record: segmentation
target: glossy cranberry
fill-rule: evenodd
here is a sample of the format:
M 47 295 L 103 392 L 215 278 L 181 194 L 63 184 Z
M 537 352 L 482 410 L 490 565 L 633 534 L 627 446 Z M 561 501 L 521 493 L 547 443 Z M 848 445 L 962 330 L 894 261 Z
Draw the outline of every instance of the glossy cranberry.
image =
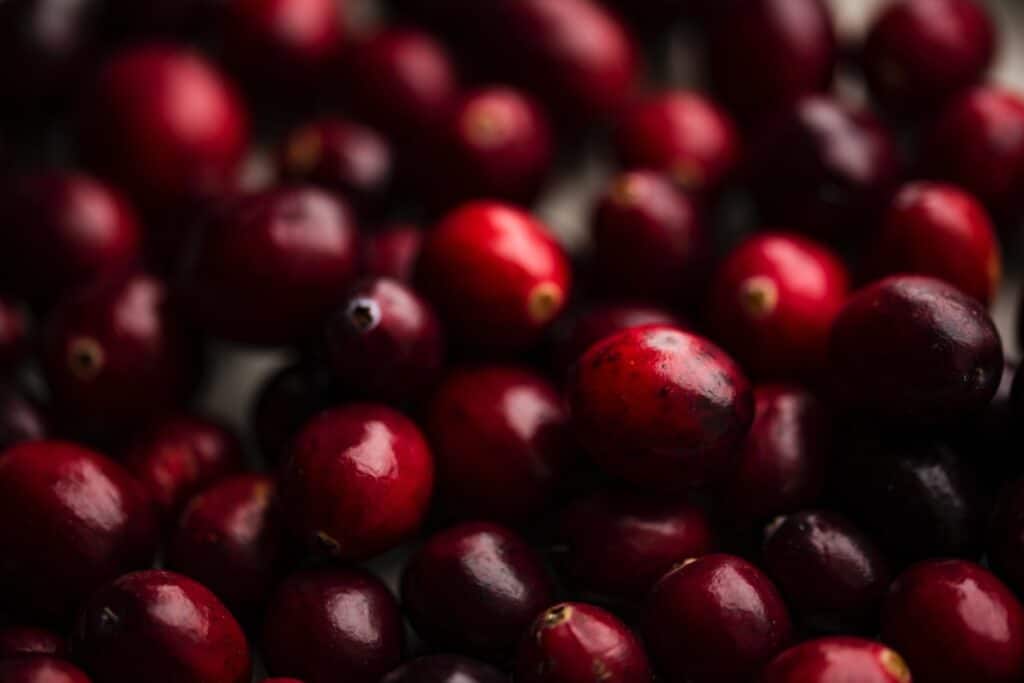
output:
M 184 286 L 191 310 L 203 327 L 220 337 L 249 344 L 277 345 L 295 341 L 314 333 L 346 288 L 352 284 L 358 268 L 358 242 L 355 221 L 347 205 L 327 192 L 309 186 L 267 190 L 238 199 L 212 219 L 202 232 L 184 272 Z
M 444 359 L 444 341 L 441 327 L 433 308 L 406 285 L 388 278 L 376 278 L 362 282 L 350 291 L 326 323 L 325 342 L 327 361 L 336 378 L 341 384 L 355 393 L 382 400 L 400 401 L 418 398 L 439 380 Z
M 66 658 L 69 653 L 68 643 L 61 635 L 44 629 L 25 626 L 13 626 L 0 629 L 0 660 L 29 655 L 45 655 L 60 658 Z
M 484 663 L 457 655 L 429 655 L 410 660 L 391 672 L 380 683 L 507 683 L 509 677 Z
M 0 565 L 0 585 L 4 603 L 41 618 L 62 620 L 68 617 L 96 587 L 126 571 L 150 564 L 157 545 L 156 519 L 144 490 L 119 465 L 99 454 L 66 442 L 38 441 L 19 444 L 3 452 L 0 462 L 0 544 L 4 549 L 4 561 Z
M 981 566 L 960 560 L 931 560 L 914 566 L 899 577 L 892 587 L 884 605 L 882 637 L 904 656 L 913 674 L 915 683 L 950 683 L 969 680 L 978 683 L 1017 682 L 1024 674 L 1024 613 L 1020 604 L 1006 586 Z
M 412 557 L 404 570 L 401 581 L 402 603 L 413 626 L 419 636 L 433 645 L 493 657 L 511 654 L 535 617 L 554 601 L 554 585 L 539 555 L 519 536 L 501 526 L 479 522 L 462 524 L 433 535 Z
M 843 307 L 849 291 L 849 275 L 839 256 L 826 247 L 793 234 L 773 232 L 752 236 L 734 249 L 720 264 L 711 288 L 709 314 L 716 337 L 756 377 L 781 379 L 812 379 L 820 376 L 827 365 L 828 339 L 833 322 Z
M 437 459 L 439 501 L 448 511 L 461 518 L 490 519 L 512 524 L 529 522 L 551 502 L 555 489 L 576 456 L 566 408 L 557 390 L 541 377 L 525 369 L 495 365 L 458 370 L 449 374 L 434 394 L 427 408 L 425 426 Z
M 90 678 L 79 669 L 70 663 L 50 656 L 31 656 L 0 661 L 0 679 L 7 683 L 90 683 Z
M 830 339 L 830 367 L 838 396 L 853 410 L 884 420 L 912 424 L 933 424 L 958 420 L 982 410 L 997 390 L 1004 365 L 999 334 L 982 304 L 948 284 L 932 278 L 917 276 L 893 276 L 872 284 L 853 294 L 835 322 Z
M 751 386 L 734 361 L 707 340 L 669 326 L 653 325 L 625 330 L 594 345 L 581 357 L 569 382 L 568 396 L 579 441 L 604 470 L 635 484 L 658 489 L 672 489 L 706 483 L 729 471 L 735 463 L 735 452 L 751 425 L 754 410 Z
M 656 498 L 625 490 L 609 490 L 596 492 L 573 502 L 562 512 L 559 522 L 558 541 L 565 547 L 567 572 L 574 582 L 599 595 L 630 600 L 640 599 L 647 595 L 654 584 L 678 562 L 709 554 L 718 543 L 706 511 L 682 498 Z
M 352 683 L 374 683 L 400 663 L 404 637 L 402 619 L 397 603 L 385 585 L 369 573 L 356 569 L 339 569 L 300 572 L 289 577 L 277 589 L 267 610 L 263 628 L 263 651 L 269 671 L 277 675 L 296 676 L 309 683 L 326 683 L 337 679 L 340 671 Z
M 847 680 L 859 683 L 912 683 L 911 673 L 902 657 L 895 651 L 877 642 L 851 637 L 827 637 L 806 642 L 788 649 L 774 659 L 763 671 L 759 680 L 763 683 L 842 683 Z
M 390 549 L 415 532 L 425 516 L 433 488 L 434 467 L 430 450 L 415 424 L 401 414 L 384 406 L 369 404 L 350 404 L 320 413 L 309 422 L 295 438 L 281 478 L 281 493 L 284 509 L 292 530 L 305 544 L 333 557 L 345 560 L 363 560 Z
M 0 383 L 0 451 L 21 442 L 41 439 L 48 435 L 50 430 L 48 420 L 38 405 L 25 393 L 13 385 Z
M 390 225 L 380 230 L 364 235 L 361 240 L 362 249 L 361 272 L 368 277 L 384 277 L 408 283 L 413 279 L 415 268 L 423 238 L 423 231 L 416 225 L 400 223 Z
M 575 602 L 555 605 L 539 615 L 523 639 L 516 661 L 515 680 L 525 683 L 589 683 L 595 679 L 618 683 L 649 683 L 653 677 L 644 648 L 635 634 L 614 615 L 596 606 Z
M 9 374 L 15 370 L 25 359 L 29 350 L 29 345 L 30 324 L 26 312 L 20 303 L 5 296 L 0 296 L 0 373 Z
M 300 363 L 285 366 L 267 378 L 259 390 L 250 411 L 249 426 L 263 457 L 273 464 L 281 461 L 292 439 L 306 422 L 316 414 L 331 405 L 334 395 L 326 371 Z
M 503 203 L 479 201 L 465 204 L 449 213 L 426 235 L 417 269 L 417 281 L 424 295 L 435 305 L 448 330 L 458 342 L 491 349 L 512 350 L 521 349 L 538 339 L 550 322 L 561 312 L 570 293 L 571 271 L 565 253 L 543 224 L 523 210 Z
M 692 560 L 669 572 L 656 584 L 648 598 L 644 614 L 643 631 L 652 659 L 667 680 L 697 683 L 727 683 L 747 681 L 789 643 L 791 627 L 785 604 L 769 578 L 748 562 L 735 556 L 718 554 Z

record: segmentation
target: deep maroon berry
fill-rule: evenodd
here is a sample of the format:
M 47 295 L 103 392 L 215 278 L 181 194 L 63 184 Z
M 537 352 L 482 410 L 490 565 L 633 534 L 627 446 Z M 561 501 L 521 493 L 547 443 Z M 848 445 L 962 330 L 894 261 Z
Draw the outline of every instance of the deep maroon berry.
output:
M 997 502 L 990 527 L 987 554 L 992 570 L 997 574 L 1014 590 L 1020 592 L 1024 589 L 1024 480 L 1019 480 L 1004 487 Z
M 400 223 L 390 225 L 380 230 L 363 235 L 361 239 L 362 252 L 361 271 L 366 277 L 386 277 L 407 283 L 413 279 L 416 261 L 418 258 L 423 237 L 423 232 L 417 225 Z
M 42 410 L 31 398 L 17 387 L 7 384 L 0 384 L 0 451 L 21 442 L 42 439 L 50 433 L 49 421 Z
M 70 663 L 50 656 L 42 655 L 18 658 L 0 661 L 0 679 L 7 683 L 90 683 L 90 678 L 82 671 Z
M 66 658 L 69 653 L 68 644 L 64 637 L 54 632 L 39 628 L 24 626 L 11 626 L 4 628 L 0 628 L 0 660 L 29 655 L 45 655 L 60 658 Z
M 788 649 L 774 659 L 763 671 L 758 680 L 762 683 L 842 683 L 847 680 L 859 683 L 912 683 L 911 673 L 902 657 L 895 651 L 877 642 L 851 637 L 828 637 L 809 641 Z
M 429 655 L 410 660 L 391 672 L 380 683 L 507 683 L 509 677 L 485 663 L 457 655 Z
M 282 368 L 267 378 L 257 393 L 249 415 L 249 426 L 264 458 L 272 464 L 281 461 L 292 439 L 309 419 L 332 404 L 334 396 L 326 371 L 300 362 Z
M 30 325 L 27 313 L 21 303 L 5 296 L 0 296 L 0 374 L 10 374 L 23 362 L 28 354 L 29 348 Z

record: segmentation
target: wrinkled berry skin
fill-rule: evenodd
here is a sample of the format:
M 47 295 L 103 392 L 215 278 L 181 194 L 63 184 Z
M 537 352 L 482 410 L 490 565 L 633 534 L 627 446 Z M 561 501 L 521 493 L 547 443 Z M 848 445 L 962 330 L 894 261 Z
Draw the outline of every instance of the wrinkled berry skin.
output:
M 1024 677 L 1024 610 L 1008 588 L 981 566 L 960 560 L 930 560 L 916 565 L 897 578 L 891 588 L 883 609 L 882 638 L 903 655 L 912 672 L 914 683 L 951 683 L 968 680 L 979 683 L 1010 683 Z
M 987 549 L 987 556 L 993 571 L 1013 589 L 1019 592 L 1024 588 L 1024 479 L 1005 486 L 996 505 L 990 528 Z
M 24 657 L 0 661 L 0 679 L 7 683 L 91 683 L 89 677 L 79 669 L 70 663 L 54 657 L 43 655 Z
M 0 373 L 11 374 L 24 361 L 30 350 L 30 324 L 27 313 L 22 303 L 11 299 L 5 296 L 0 296 Z
M 429 655 L 410 660 L 395 669 L 382 679 L 381 683 L 508 683 L 508 676 L 484 663 L 457 655 Z
M 836 320 L 831 333 L 829 352 L 832 377 L 837 397 L 854 411 L 889 422 L 912 426 L 959 421 L 982 410 L 996 393 L 1003 369 L 1003 356 L 999 334 L 982 304 L 948 284 L 929 277 L 899 275 L 873 283 L 853 294 Z
M 365 277 L 384 277 L 407 283 L 412 281 L 423 238 L 423 232 L 418 226 L 409 224 L 394 224 L 362 236 L 361 242 L 362 248 L 361 271 Z
M 327 372 L 318 367 L 313 367 L 301 362 L 285 366 L 268 377 L 259 390 L 250 411 L 248 423 L 260 451 L 266 461 L 272 464 L 282 461 L 292 439 L 309 419 L 335 402 L 335 396 Z
M 0 452 L 20 442 L 41 439 L 46 437 L 50 431 L 49 421 L 39 406 L 20 390 L 12 385 L 0 384 Z
M 65 659 L 69 653 L 68 642 L 61 636 L 54 632 L 39 628 L 24 626 L 11 626 L 0 629 L 0 660 L 4 660 L 27 655 L 46 655 Z
M 753 421 L 754 405 L 750 384 L 734 361 L 706 339 L 666 326 L 655 325 L 629 329 L 596 344 L 580 358 L 570 379 L 568 393 L 572 417 L 580 443 L 604 470 L 637 485 L 657 489 L 676 489 L 710 482 L 733 468 L 736 451 Z
M 763 671 L 759 683 L 842 683 L 847 680 L 859 683 L 912 683 L 911 673 L 902 657 L 895 651 L 878 642 L 851 637 L 826 637 L 799 644 L 785 651 L 774 659 Z

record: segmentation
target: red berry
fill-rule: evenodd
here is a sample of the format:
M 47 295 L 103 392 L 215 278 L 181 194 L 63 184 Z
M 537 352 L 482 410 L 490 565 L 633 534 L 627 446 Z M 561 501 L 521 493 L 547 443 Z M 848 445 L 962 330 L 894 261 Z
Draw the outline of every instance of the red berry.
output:
M 67 658 L 69 651 L 68 644 L 62 635 L 44 629 L 25 626 L 11 626 L 4 628 L 0 628 L 0 660 L 4 660 L 27 655 L 45 655 L 60 658 Z
M 38 655 L 40 656 L 23 657 L 0 661 L 0 679 L 7 683 L 90 683 L 90 679 L 80 670 L 68 662 L 50 656 Z
M 382 679 L 381 683 L 507 683 L 508 679 L 506 675 L 488 665 L 478 661 L 457 655 L 428 655 L 409 660 Z
M 806 642 L 788 649 L 774 659 L 763 671 L 759 680 L 762 683 L 843 683 L 849 681 L 860 683 L 912 683 L 911 673 L 903 659 L 898 653 L 879 643 L 854 637 L 829 637 Z
M 413 279 L 415 268 L 423 238 L 423 231 L 416 225 L 400 223 L 387 226 L 383 229 L 363 235 L 361 239 L 362 251 L 361 272 L 368 277 L 384 277 L 407 283 Z

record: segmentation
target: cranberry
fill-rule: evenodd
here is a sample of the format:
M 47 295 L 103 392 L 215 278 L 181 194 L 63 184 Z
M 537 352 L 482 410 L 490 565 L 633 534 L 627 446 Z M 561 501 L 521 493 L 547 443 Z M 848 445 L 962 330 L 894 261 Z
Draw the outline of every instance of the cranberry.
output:
M 453 655 L 429 655 L 410 660 L 394 670 L 382 679 L 380 683 L 507 683 L 507 676 L 488 665 L 469 658 Z
M 583 603 L 561 603 L 548 609 L 537 618 L 524 638 L 517 657 L 515 680 L 525 683 L 589 683 L 596 678 L 617 683 L 649 683 L 653 678 L 644 649 L 636 635 L 621 621 L 605 610 Z
M 732 251 L 719 266 L 711 288 L 709 314 L 716 337 L 746 368 L 759 377 L 791 379 L 812 379 L 821 375 L 827 363 L 829 333 L 848 296 L 849 278 L 845 267 L 839 256 L 824 246 L 792 234 L 774 232 L 752 236 Z
M 295 439 L 281 478 L 281 492 L 284 509 L 291 528 L 304 543 L 333 557 L 345 560 L 363 560 L 390 549 L 417 530 L 424 518 L 433 488 L 434 468 L 430 450 L 415 424 L 399 413 L 387 407 L 370 404 L 350 404 L 320 413 L 305 426 Z
M 431 537 L 411 558 L 402 575 L 401 590 L 403 605 L 412 624 L 419 636 L 437 646 L 489 656 L 503 656 L 512 652 L 536 616 L 554 601 L 554 585 L 539 555 L 528 546 L 524 540 L 508 529 L 489 523 L 466 523 L 443 531 Z
M 830 339 L 830 364 L 838 395 L 853 409 L 880 419 L 915 424 L 934 424 L 959 419 L 983 409 L 997 389 L 1004 365 L 999 334 L 982 304 L 942 281 L 920 276 L 893 276 L 872 284 L 853 294 L 835 322 Z
M 0 296 L 0 374 L 10 374 L 24 361 L 30 346 L 29 341 L 30 325 L 26 312 L 21 304 L 5 296 Z
M 742 441 L 753 420 L 753 397 L 749 383 L 735 363 L 708 340 L 668 326 L 653 325 L 625 330 L 594 345 L 580 358 L 569 384 L 569 400 L 579 440 L 603 469 L 630 482 L 650 488 L 671 489 L 710 482 L 731 469 L 736 448 Z
M 911 673 L 901 655 L 879 643 L 854 637 L 828 637 L 806 642 L 788 649 L 774 659 L 763 671 L 759 680 L 763 683 L 841 683 L 845 681 L 855 681 L 859 683 L 912 683 Z
M 416 261 L 418 258 L 423 237 L 423 231 L 416 225 L 400 223 L 391 225 L 381 230 L 363 236 L 361 240 L 362 248 L 362 263 L 361 270 L 366 276 L 391 278 L 403 282 L 409 282 L 413 279 Z
M 17 443 L 44 438 L 49 432 L 48 420 L 37 405 L 24 392 L 12 385 L 0 383 L 0 451 L 4 450 Z
M 644 615 L 644 635 L 655 663 L 668 680 L 698 683 L 727 683 L 747 681 L 789 643 L 791 627 L 786 607 L 773 584 L 761 571 L 741 558 L 719 554 L 706 556 L 686 562 L 667 574 L 656 584 L 648 598 Z
M 56 633 L 44 629 L 24 626 L 19 627 L 13 626 L 0 629 L 0 660 L 4 660 L 27 655 L 45 655 L 60 658 L 66 658 L 69 653 L 68 645 L 64 638 Z
M 437 308 L 448 330 L 456 340 L 475 346 L 505 350 L 519 349 L 535 341 L 564 307 L 571 285 L 570 265 L 562 249 L 543 224 L 523 210 L 502 203 L 478 201 L 466 204 L 452 211 L 426 235 L 417 271 L 417 280 L 426 296 Z
M 326 349 L 328 365 L 342 385 L 357 393 L 377 399 L 399 401 L 419 397 L 439 380 L 444 359 L 444 340 L 440 324 L 432 308 L 412 290 L 400 282 L 386 278 L 375 278 L 357 285 L 326 322 Z
M 60 659 L 48 656 L 31 656 L 0 661 L 0 679 L 7 683 L 90 683 L 90 679 L 79 669 L 67 662 Z
M 550 503 L 556 486 L 574 460 L 573 442 L 566 409 L 557 391 L 542 378 L 527 370 L 508 366 L 484 366 L 454 371 L 445 379 L 433 396 L 427 409 L 425 427 L 437 458 L 439 499 L 447 510 L 462 518 L 491 519 L 512 524 L 529 522 Z
M 401 614 L 394 598 L 383 583 L 373 576 L 357 568 L 300 572 L 289 577 L 278 587 L 267 610 L 263 628 L 264 653 L 269 670 L 276 675 L 296 676 L 313 683 L 335 680 L 342 671 L 346 680 L 355 683 L 374 683 L 400 663 L 404 637 Z
M 1019 480 L 1005 487 L 996 506 L 990 530 L 987 555 L 992 569 L 1017 592 L 1024 590 L 1024 480 Z
M 219 336 L 242 343 L 272 345 L 291 342 L 313 333 L 337 302 L 339 293 L 352 284 L 357 272 L 358 251 L 357 230 L 347 205 L 324 191 L 309 186 L 268 190 L 238 199 L 212 219 L 201 234 L 193 256 L 185 268 L 184 285 L 192 311 L 205 328 Z
M 919 683 L 950 683 L 969 680 L 978 683 L 1014 682 L 1024 676 L 1024 611 L 1015 597 L 997 578 L 978 565 L 960 560 L 932 560 L 913 566 L 895 581 L 885 602 L 882 631 L 883 639 L 902 653 Z
M 301 362 L 285 366 L 267 378 L 259 390 L 250 412 L 249 426 L 263 456 L 273 464 L 280 461 L 292 439 L 309 419 L 332 403 L 333 393 L 326 373 Z

